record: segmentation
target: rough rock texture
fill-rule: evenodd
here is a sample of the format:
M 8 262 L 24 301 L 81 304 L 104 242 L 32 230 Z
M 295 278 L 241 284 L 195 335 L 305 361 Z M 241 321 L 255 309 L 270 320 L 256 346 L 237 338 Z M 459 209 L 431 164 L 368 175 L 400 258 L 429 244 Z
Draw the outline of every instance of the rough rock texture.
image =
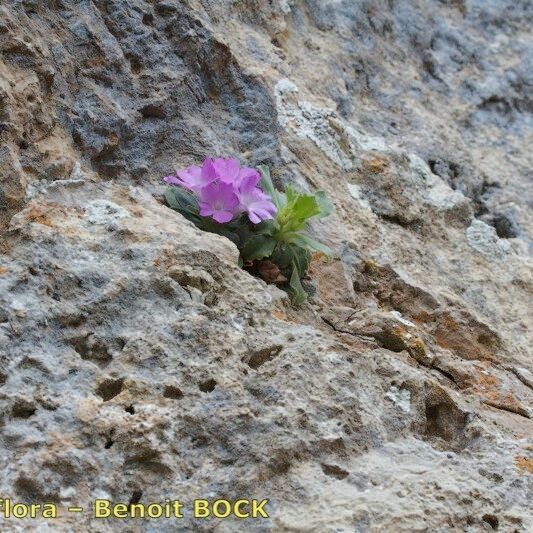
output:
M 52 531 L 533 531 L 533 307 L 533 216 L 531 190 L 533 85 L 532 4 L 526 0 L 375 1 L 329 0 L 107 0 L 4 0 L 0 6 L 0 414 L 1 496 L 20 501 L 50 501 L 89 508 L 94 497 L 146 502 L 175 498 L 270 498 L 270 519 L 248 521 L 184 519 L 151 521 L 103 521 L 63 512 L 58 521 L 2 520 L 0 529 Z M 312 264 L 313 298 L 300 310 L 291 309 L 285 294 L 237 268 L 237 249 L 227 239 L 201 232 L 160 203 L 161 175 L 212 154 L 235 155 L 250 164 L 271 163 L 277 181 L 326 190 L 337 209 L 313 230 L 337 252 L 338 260 Z

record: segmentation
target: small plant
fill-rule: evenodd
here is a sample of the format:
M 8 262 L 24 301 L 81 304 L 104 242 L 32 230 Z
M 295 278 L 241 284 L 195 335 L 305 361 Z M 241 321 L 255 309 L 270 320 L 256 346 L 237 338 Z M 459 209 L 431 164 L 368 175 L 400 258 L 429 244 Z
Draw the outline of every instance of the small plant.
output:
M 241 168 L 237 159 L 205 159 L 202 167 L 192 166 L 163 179 L 172 186 L 165 192 L 165 198 L 169 206 L 191 221 L 200 229 L 225 236 L 234 242 L 240 251 L 241 266 L 253 270 L 269 281 L 284 280 L 289 284 L 292 304 L 299 305 L 308 297 L 300 282 L 307 274 L 313 252 L 319 252 L 328 257 L 332 255 L 331 250 L 311 237 L 308 232 L 308 223 L 311 218 L 321 218 L 329 215 L 333 208 L 322 191 L 311 194 L 297 192 L 290 184 L 282 191 L 277 190 L 272 183 L 268 167 L 259 165 L 258 170 L 251 168 Z

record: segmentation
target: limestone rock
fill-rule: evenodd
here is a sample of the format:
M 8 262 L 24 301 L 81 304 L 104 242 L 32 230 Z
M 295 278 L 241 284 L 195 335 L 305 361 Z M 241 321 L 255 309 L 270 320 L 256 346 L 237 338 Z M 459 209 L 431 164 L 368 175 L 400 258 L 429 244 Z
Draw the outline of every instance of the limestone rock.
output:
M 0 7 L 0 418 L 1 497 L 21 501 L 56 502 L 61 509 L 58 521 L 0 518 L 1 531 L 510 531 L 533 531 L 533 362 L 531 159 L 531 3 L 511 1 L 354 2 L 350 0 L 273 0 L 57 1 L 7 0 Z M 310 272 L 313 295 L 301 309 L 292 309 L 284 292 L 238 268 L 238 250 L 226 238 L 202 232 L 161 203 L 162 176 L 212 154 L 238 157 L 250 165 L 271 164 L 274 181 L 307 190 L 324 189 L 336 207 L 331 216 L 312 225 L 314 234 L 337 252 L 334 260 L 313 259 Z M 68 505 L 90 508 L 95 497 L 128 503 L 182 499 L 187 510 L 181 520 L 93 520 L 90 513 L 67 514 Z M 268 498 L 268 520 L 196 519 L 190 513 L 193 498 Z

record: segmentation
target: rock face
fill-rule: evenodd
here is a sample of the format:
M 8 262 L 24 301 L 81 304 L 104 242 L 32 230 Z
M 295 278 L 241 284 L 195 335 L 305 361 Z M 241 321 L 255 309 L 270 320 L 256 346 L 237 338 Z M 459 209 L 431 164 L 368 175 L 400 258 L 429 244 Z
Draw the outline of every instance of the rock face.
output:
M 55 1 L 7 0 L 0 7 L 0 381 L 2 478 L 0 496 L 22 502 L 56 502 L 61 511 L 57 521 L 0 518 L 2 531 L 492 531 L 533 531 L 533 333 L 531 153 L 532 74 L 531 3 L 526 1 L 430 1 L 273 0 Z M 238 268 L 238 251 L 228 239 L 201 232 L 160 202 L 162 175 L 212 154 L 235 155 L 248 164 L 269 163 L 278 182 L 325 190 L 335 204 L 334 215 L 313 227 L 318 237 L 336 250 L 337 260 L 312 263 L 314 295 L 302 309 L 292 309 L 284 293 Z M 185 501 L 185 516 L 179 520 L 98 520 L 65 511 L 72 504 L 89 509 L 94 498 L 146 503 L 173 498 Z M 269 498 L 268 520 L 194 519 L 190 511 L 193 498 Z

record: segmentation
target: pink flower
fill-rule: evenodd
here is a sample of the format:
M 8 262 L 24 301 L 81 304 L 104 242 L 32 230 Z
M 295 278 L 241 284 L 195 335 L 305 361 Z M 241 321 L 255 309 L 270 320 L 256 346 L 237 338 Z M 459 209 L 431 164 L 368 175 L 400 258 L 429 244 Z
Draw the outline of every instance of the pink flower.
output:
M 174 185 L 178 185 L 197 192 L 217 179 L 217 175 L 215 170 L 214 161 L 208 158 L 203 163 L 202 167 L 194 166 L 189 167 L 185 170 L 177 171 L 177 176 L 168 176 L 163 179 L 168 183 Z
M 229 183 L 233 184 L 237 187 L 239 186 L 243 179 L 252 176 L 255 178 L 255 185 L 260 181 L 260 175 L 258 171 L 252 168 L 245 167 L 241 169 L 238 159 L 233 159 L 215 158 L 213 162 L 217 178 L 224 183 Z
M 238 181 L 240 166 L 238 159 L 229 159 L 217 158 L 213 160 L 213 164 L 217 177 L 221 182 L 226 183 L 234 183 Z
M 274 217 L 276 209 L 268 196 L 264 194 L 258 185 L 261 177 L 258 171 L 252 168 L 246 167 L 241 168 L 238 159 L 207 158 L 201 167 L 191 166 L 184 170 L 177 171 L 177 175 L 165 176 L 164 181 L 170 184 L 186 188 L 194 192 L 199 200 L 200 216 L 210 216 L 219 223 L 228 222 L 241 213 L 246 212 L 250 221 L 255 224 Z
M 200 211 L 200 215 L 205 216 L 210 216 L 219 223 L 223 223 L 231 221 L 237 213 L 237 209 L 239 205 L 239 199 L 235 193 L 233 185 L 221 182 L 211 183 L 203 188 L 200 192 L 199 205 Z
M 248 180 L 248 183 L 254 182 L 254 186 L 258 184 L 261 178 L 260 173 L 255 169 L 247 167 L 240 169 L 238 180 L 238 184 L 240 187 L 244 180 Z
M 258 183 L 255 176 L 250 174 L 243 179 L 237 192 L 238 197 L 241 210 L 246 211 L 251 222 L 257 224 L 263 220 L 272 219 L 277 211 L 269 196 L 265 195 L 261 189 L 255 185 Z

